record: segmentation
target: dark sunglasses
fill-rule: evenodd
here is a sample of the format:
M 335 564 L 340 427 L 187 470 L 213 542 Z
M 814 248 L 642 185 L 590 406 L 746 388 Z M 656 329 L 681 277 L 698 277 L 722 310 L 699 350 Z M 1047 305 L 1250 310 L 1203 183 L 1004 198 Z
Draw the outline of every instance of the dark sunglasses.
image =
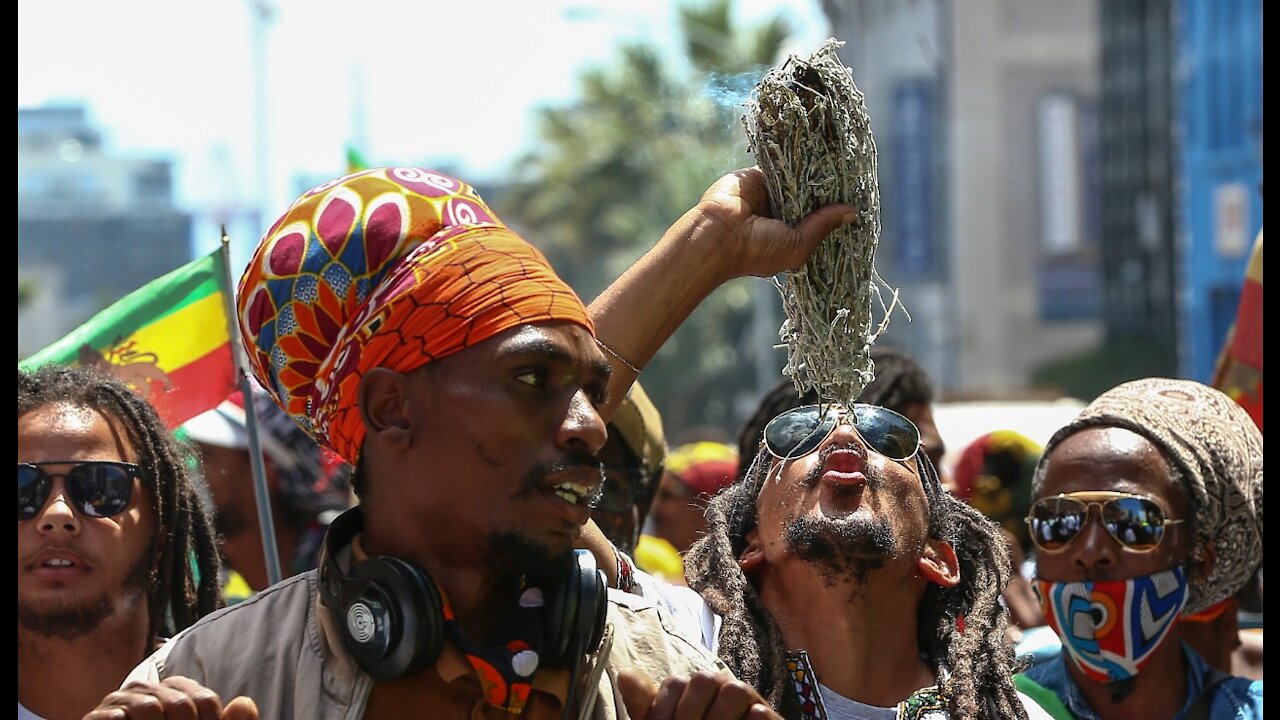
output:
M 641 468 L 605 467 L 602 489 L 594 509 L 609 513 L 622 513 L 630 511 L 637 501 L 641 487 L 645 484 L 646 474 Z
M 134 478 L 141 478 L 141 471 L 136 464 L 114 461 L 53 461 L 37 463 L 18 463 L 18 492 L 19 520 L 32 519 L 43 509 L 51 493 L 54 477 L 62 477 L 68 495 L 77 511 L 88 517 L 103 518 L 114 516 L 124 511 L 130 504 Z M 41 466 L 73 464 L 66 473 L 49 473 Z
M 1150 552 L 1158 546 L 1165 534 L 1165 526 L 1182 523 L 1183 519 L 1168 519 L 1160 506 L 1150 498 L 1128 493 L 1109 491 L 1081 491 L 1043 498 L 1034 502 L 1026 519 L 1032 540 L 1040 549 L 1052 552 L 1062 550 L 1079 536 L 1090 518 L 1092 507 L 1098 506 L 1104 526 L 1113 538 L 1128 549 L 1140 552 Z
M 852 421 L 852 425 L 865 443 L 878 453 L 891 460 L 906 461 L 915 455 L 920 445 L 920 432 L 913 422 L 901 414 L 880 406 L 855 403 L 851 408 L 835 405 L 806 405 L 781 413 L 767 424 L 764 431 L 764 441 L 769 452 L 777 458 L 785 460 L 804 456 L 816 450 L 840 423 Z

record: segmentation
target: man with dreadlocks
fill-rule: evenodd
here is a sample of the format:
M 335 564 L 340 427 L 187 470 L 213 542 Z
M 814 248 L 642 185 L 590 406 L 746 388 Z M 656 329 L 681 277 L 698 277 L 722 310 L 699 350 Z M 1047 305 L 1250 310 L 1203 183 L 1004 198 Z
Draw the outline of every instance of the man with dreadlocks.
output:
M 1043 716 L 1040 708 L 1013 688 L 1014 653 L 1005 639 L 1007 619 L 998 597 L 1010 578 L 1009 549 L 997 526 L 947 492 L 922 447 L 920 430 L 907 418 L 882 406 L 857 404 L 852 408 L 812 404 L 784 411 L 767 423 L 747 475 L 713 500 L 707 509 L 708 531 L 686 557 L 686 579 L 722 619 L 718 653 L 737 676 L 753 684 L 786 716 L 797 718 L 1015 718 Z
M 955 493 L 954 480 L 941 463 L 947 448 L 933 418 L 934 386 L 927 372 L 910 356 L 899 349 L 887 346 L 874 346 L 870 352 L 876 377 L 863 389 L 858 402 L 885 407 L 907 417 L 919 430 L 922 448 L 937 471 L 943 488 Z M 739 436 L 740 457 L 752 458 L 760 446 L 766 424 L 783 411 L 819 401 L 816 391 L 811 390 L 800 396 L 790 380 L 783 380 L 762 398 L 755 412 L 745 423 Z M 1020 628 L 1042 624 L 1029 583 L 1021 574 L 1014 572 L 1002 595 L 1002 601 L 1011 614 L 1010 640 L 1017 640 L 1021 634 Z M 1011 544 L 1015 569 L 1023 553 L 1013 545 L 1017 540 L 1006 532 L 1006 538 Z M 744 461 L 739 470 L 739 480 L 745 476 L 750 464 Z
M 162 636 L 183 629 L 219 606 L 219 562 L 212 523 L 195 490 L 181 450 L 151 405 L 121 382 L 96 370 L 50 365 L 18 373 L 18 718 L 80 718 L 120 683 L 137 663 L 155 650 Z
M 1251 578 L 1263 555 L 1263 434 L 1244 409 L 1224 393 L 1194 381 L 1150 378 L 1121 384 L 1098 397 L 1050 439 L 1033 478 L 1033 501 L 1027 520 L 1036 555 L 1036 587 L 1046 617 L 1066 650 L 1055 660 L 1037 666 L 1018 678 L 1018 685 L 1062 718 L 1262 718 L 1262 682 L 1233 676 L 1209 666 L 1179 635 L 1179 618 L 1220 613 Z

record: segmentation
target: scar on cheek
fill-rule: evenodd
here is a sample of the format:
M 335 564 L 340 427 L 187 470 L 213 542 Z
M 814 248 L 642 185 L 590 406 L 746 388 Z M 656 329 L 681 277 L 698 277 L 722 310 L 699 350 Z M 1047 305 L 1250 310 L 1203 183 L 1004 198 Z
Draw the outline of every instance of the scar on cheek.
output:
M 480 460 L 491 467 L 502 467 L 506 464 L 490 453 L 488 449 L 484 445 L 483 441 L 473 438 L 471 441 L 476 453 Z

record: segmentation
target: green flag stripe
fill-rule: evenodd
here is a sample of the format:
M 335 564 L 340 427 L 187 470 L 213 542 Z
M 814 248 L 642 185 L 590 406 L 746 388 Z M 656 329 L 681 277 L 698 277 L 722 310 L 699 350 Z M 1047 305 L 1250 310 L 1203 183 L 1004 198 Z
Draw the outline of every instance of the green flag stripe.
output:
M 182 310 L 189 305 L 227 288 L 227 281 L 221 260 L 221 250 L 216 250 L 208 255 L 178 268 L 132 292 L 102 311 L 68 335 L 19 363 L 19 368 L 26 369 L 49 363 L 67 363 L 77 359 L 80 346 L 86 344 L 99 350 L 118 339 L 128 337 L 144 326 L 154 323 Z

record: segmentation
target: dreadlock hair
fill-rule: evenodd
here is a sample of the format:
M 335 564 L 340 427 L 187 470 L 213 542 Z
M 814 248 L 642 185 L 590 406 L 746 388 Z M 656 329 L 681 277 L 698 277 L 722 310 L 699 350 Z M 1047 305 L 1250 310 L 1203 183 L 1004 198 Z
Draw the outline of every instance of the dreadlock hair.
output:
M 930 405 L 934 398 L 934 388 L 927 374 L 919 364 L 901 350 L 886 346 L 876 346 L 871 349 L 870 356 L 874 364 L 875 379 L 863 389 L 859 402 L 886 407 L 904 415 L 907 407 L 916 404 Z M 760 447 L 765 427 L 769 421 L 786 410 L 819 402 L 817 391 L 812 389 L 802 394 L 798 393 L 791 379 L 784 379 L 769 391 L 761 400 L 752 416 L 745 423 L 738 437 L 739 458 L 753 458 Z M 739 466 L 737 481 L 744 479 L 750 465 L 743 461 Z
M 220 576 L 221 563 L 212 517 L 196 489 L 181 444 L 165 426 L 153 406 L 119 380 L 99 370 L 82 367 L 46 365 L 31 371 L 18 370 L 18 416 L 55 403 L 92 409 L 117 422 L 136 451 L 141 478 L 151 497 L 155 533 L 151 549 L 154 570 L 150 575 L 148 591 L 149 628 L 146 647 L 148 654 L 162 635 L 182 630 L 203 616 L 221 607 Z
M 921 652 L 933 663 L 944 666 L 951 674 L 942 689 L 953 718 L 1026 718 L 1011 678 L 1019 668 L 1012 647 L 1005 639 L 1008 619 L 998 599 L 1011 574 L 1009 548 L 995 523 L 945 491 L 931 462 L 922 451 L 916 455 L 922 485 L 928 500 L 930 537 L 948 542 L 956 552 L 960 568 L 960 582 L 951 589 L 930 584 L 917 611 L 917 636 Z M 744 478 L 712 499 L 707 509 L 708 531 L 689 550 L 684 560 L 688 582 L 723 619 L 719 637 L 720 657 L 738 678 L 753 685 L 785 717 L 799 716 L 799 707 L 785 663 L 787 650 L 779 629 L 756 589 L 737 562 L 758 519 L 757 499 L 774 461 L 762 448 Z

